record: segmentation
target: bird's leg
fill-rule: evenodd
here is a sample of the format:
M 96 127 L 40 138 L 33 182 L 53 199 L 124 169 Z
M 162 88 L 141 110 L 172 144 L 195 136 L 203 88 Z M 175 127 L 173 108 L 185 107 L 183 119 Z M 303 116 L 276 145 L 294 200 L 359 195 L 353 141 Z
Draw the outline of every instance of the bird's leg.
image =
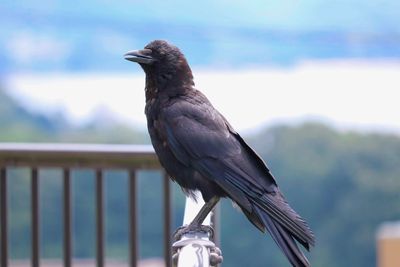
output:
M 173 236 L 174 236 L 173 240 L 180 240 L 183 235 L 190 232 L 198 231 L 207 232 L 210 234 L 211 238 L 213 238 L 214 231 L 212 227 L 210 226 L 202 225 L 203 222 L 207 216 L 212 210 L 218 202 L 220 198 L 217 196 L 213 196 L 209 201 L 205 203 L 198 213 L 189 225 L 179 227 L 175 232 Z
M 220 198 L 217 196 L 213 196 L 209 201 L 205 203 L 196 216 L 190 224 L 191 225 L 201 225 L 207 216 L 212 210 L 218 202 Z

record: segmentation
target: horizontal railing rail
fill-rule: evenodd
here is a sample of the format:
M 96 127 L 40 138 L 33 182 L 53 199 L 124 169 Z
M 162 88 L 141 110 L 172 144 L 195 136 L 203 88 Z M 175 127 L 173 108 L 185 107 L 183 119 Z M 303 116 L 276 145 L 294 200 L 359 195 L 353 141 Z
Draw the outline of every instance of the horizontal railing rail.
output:
M 138 169 L 162 169 L 151 146 L 135 145 L 62 144 L 0 143 L 0 233 L 1 237 L 0 248 L 0 267 L 7 267 L 9 263 L 8 254 L 8 213 L 7 168 L 19 166 L 29 167 L 31 171 L 31 225 L 32 229 L 31 246 L 31 266 L 36 267 L 40 266 L 40 245 L 39 238 L 40 234 L 39 189 L 40 178 L 39 171 L 42 168 L 52 167 L 61 168 L 63 172 L 63 265 L 67 267 L 71 266 L 72 241 L 71 206 L 71 169 L 80 168 L 90 168 L 95 171 L 96 219 L 96 266 L 100 267 L 104 266 L 104 205 L 103 170 L 108 169 L 125 169 L 129 174 L 129 225 L 130 235 L 129 240 L 130 266 L 137 266 L 138 259 L 137 214 L 136 174 Z M 171 195 L 168 177 L 164 173 L 163 182 L 164 236 L 164 258 L 166 267 L 171 267 Z
M 107 168 L 121 168 L 160 169 L 161 167 L 153 148 L 149 145 L 125 145 L 87 144 L 64 144 L 32 143 L 0 143 L 0 164 L 4 166 L 29 166 L 52 167 L 73 167 L 77 168 L 82 167 L 98 168 L 96 167 Z

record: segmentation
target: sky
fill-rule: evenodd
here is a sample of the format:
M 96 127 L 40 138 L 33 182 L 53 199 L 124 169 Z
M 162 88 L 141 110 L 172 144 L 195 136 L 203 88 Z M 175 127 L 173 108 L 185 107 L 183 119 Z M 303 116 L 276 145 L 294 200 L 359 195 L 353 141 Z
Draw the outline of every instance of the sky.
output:
M 322 121 L 344 130 L 378 131 L 400 134 L 400 115 L 399 100 L 400 78 L 400 62 L 341 61 L 311 62 L 306 61 L 291 68 L 274 68 L 235 70 L 227 70 L 193 69 L 196 87 L 204 93 L 218 110 L 226 117 L 237 130 L 244 132 L 254 131 L 264 126 L 279 123 L 297 123 L 305 121 Z M 11 75 L 7 81 L 10 94 L 21 101 L 24 106 L 33 111 L 50 114 L 63 111 L 70 122 L 78 125 L 89 121 L 97 115 L 122 121 L 134 126 L 145 127 L 144 102 L 144 74 L 136 64 L 128 62 L 132 67 L 132 73 L 104 74 L 93 73 L 67 74 L 21 74 Z
M 145 127 L 144 104 L 144 75 L 138 66 L 122 59 L 122 55 L 128 50 L 140 48 L 153 39 L 166 39 L 179 46 L 185 54 L 194 71 L 196 85 L 232 124 L 238 131 L 254 131 L 264 126 L 279 123 L 293 124 L 309 120 L 321 121 L 341 129 L 400 133 L 400 114 L 398 106 L 400 83 L 400 2 L 396 0 L 369 1 L 357 0 L 340 0 L 328 2 L 323 0 L 285 1 L 260 0 L 248 1 L 207 0 L 196 2 L 177 0 L 168 2 L 159 0 L 133 1 L 88 0 L 79 3 L 79 9 L 74 1 L 62 0 L 25 0 L 19 1 L 5 0 L 0 3 L 0 59 L 0 84 L 17 100 L 30 110 L 47 114 L 62 113 L 72 124 L 81 125 L 95 118 L 105 121 L 115 119 L 137 127 Z
M 152 0 L 141 1 L 123 0 L 118 1 L 102 0 L 92 0 L 80 1 L 77 9 L 77 2 L 65 0 L 1 0 L 0 6 L 0 75 L 6 75 L 13 72 L 75 72 L 128 71 L 127 64 L 121 60 L 121 54 L 128 50 L 142 47 L 153 39 L 166 39 L 178 46 L 184 51 L 191 64 L 204 67 L 227 67 L 231 68 L 246 67 L 256 64 L 260 66 L 275 65 L 286 66 L 295 64 L 305 59 L 400 59 L 400 1 L 396 0 L 338 0 L 334 1 L 314 0 L 286 0 L 280 1 L 266 0 L 240 1 L 214 0 L 192 1 L 176 0 L 172 1 Z

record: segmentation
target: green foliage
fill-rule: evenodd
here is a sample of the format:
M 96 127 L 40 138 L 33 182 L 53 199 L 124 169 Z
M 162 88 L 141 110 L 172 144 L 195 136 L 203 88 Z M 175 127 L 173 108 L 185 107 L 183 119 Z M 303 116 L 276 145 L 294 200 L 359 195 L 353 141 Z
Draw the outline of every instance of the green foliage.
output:
M 363 134 L 352 132 L 339 132 L 321 124 L 306 124 L 296 127 L 279 126 L 268 129 L 247 139 L 267 162 L 289 202 L 309 223 L 317 238 L 316 247 L 309 253 L 313 266 L 375 266 L 375 232 L 380 222 L 400 219 L 400 138 L 396 136 L 376 134 Z M 5 96 L 0 96 L 1 141 L 32 141 L 61 142 L 148 143 L 147 135 L 143 132 L 113 123 L 102 125 L 94 124 L 79 128 L 68 126 L 65 122 L 30 114 Z M 288 266 L 288 263 L 271 238 L 255 229 L 240 212 L 231 207 L 230 201 L 224 200 L 222 204 L 222 244 L 225 266 Z M 162 192 L 160 175 L 156 172 L 143 172 L 139 176 L 140 253 L 142 257 L 162 257 L 162 252 Z M 124 259 L 128 258 L 127 173 L 120 171 L 106 171 L 106 233 L 108 257 Z M 73 201 L 74 257 L 94 257 L 94 172 L 89 170 L 73 170 Z M 30 234 L 29 170 L 14 167 L 10 172 L 9 187 L 10 197 L 10 253 L 13 258 L 28 258 Z M 42 237 L 42 257 L 60 257 L 62 240 L 61 229 L 61 170 L 40 170 Z M 174 228 L 182 221 L 183 195 L 175 184 L 174 188 Z
M 257 148 L 263 158 L 267 161 L 279 184 L 292 206 L 309 221 L 317 236 L 317 244 L 311 255 L 314 266 L 375 266 L 375 232 L 380 222 L 400 219 L 400 177 L 400 139 L 396 136 L 371 134 L 339 133 L 325 126 L 314 124 L 306 124 L 296 128 L 284 127 L 278 127 L 266 131 L 251 139 L 251 143 Z M 262 145 L 264 140 L 270 140 L 269 144 Z

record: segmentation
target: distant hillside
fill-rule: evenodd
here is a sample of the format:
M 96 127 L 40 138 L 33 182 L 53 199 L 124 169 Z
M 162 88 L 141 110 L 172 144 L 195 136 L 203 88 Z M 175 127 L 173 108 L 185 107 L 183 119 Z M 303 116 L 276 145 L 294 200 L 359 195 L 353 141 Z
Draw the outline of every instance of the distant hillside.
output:
M 149 143 L 147 135 L 141 130 L 136 130 L 122 124 L 118 121 L 114 121 L 112 117 L 107 117 L 105 113 L 103 117 L 99 117 L 87 124 L 80 127 L 76 127 L 69 124 L 61 114 L 54 114 L 47 116 L 40 114 L 32 113 L 15 100 L 8 95 L 0 88 L 0 142 L 51 142 L 106 143 Z
M 43 115 L 31 113 L 22 107 L 0 89 L 0 141 L 36 141 L 48 139 L 52 139 L 52 136 L 59 133 L 65 126 L 63 119 L 50 118 Z

